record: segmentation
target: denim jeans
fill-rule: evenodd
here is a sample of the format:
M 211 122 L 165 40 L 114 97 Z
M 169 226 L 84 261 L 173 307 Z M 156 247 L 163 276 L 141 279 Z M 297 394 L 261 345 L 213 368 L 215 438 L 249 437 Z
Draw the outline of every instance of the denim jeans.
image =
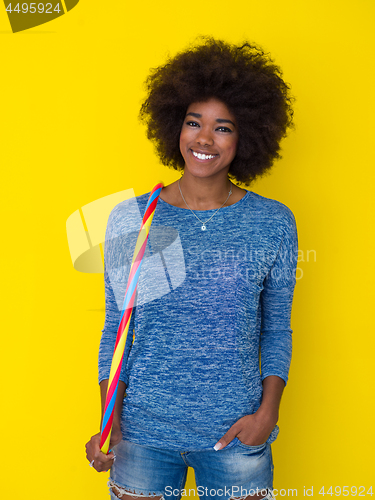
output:
M 185 485 L 188 466 L 194 469 L 198 495 L 200 499 L 211 500 L 228 500 L 232 498 L 244 498 L 249 495 L 262 493 L 262 497 L 272 497 L 273 479 L 273 464 L 270 444 L 266 443 L 256 446 L 245 445 L 235 438 L 228 446 L 217 452 L 213 449 L 192 451 L 171 451 L 132 443 L 124 440 L 114 447 L 117 459 L 111 469 L 109 487 L 117 486 L 117 496 L 111 491 L 111 498 L 115 500 L 122 494 L 145 496 L 163 496 L 164 500 L 179 500 Z

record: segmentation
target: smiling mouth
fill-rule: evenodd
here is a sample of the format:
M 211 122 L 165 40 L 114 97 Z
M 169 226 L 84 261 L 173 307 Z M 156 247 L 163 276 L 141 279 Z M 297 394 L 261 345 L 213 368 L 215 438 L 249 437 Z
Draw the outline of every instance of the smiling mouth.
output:
M 192 150 L 191 150 L 194 157 L 195 157 L 201 160 L 208 160 L 216 157 L 217 155 L 208 154 L 198 153 Z

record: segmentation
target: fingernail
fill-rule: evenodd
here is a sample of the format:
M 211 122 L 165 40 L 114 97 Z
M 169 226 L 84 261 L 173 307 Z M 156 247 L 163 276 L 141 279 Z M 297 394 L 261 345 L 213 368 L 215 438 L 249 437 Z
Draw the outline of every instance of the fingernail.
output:
M 223 446 L 220 442 L 219 442 L 215 444 L 214 449 L 216 451 L 220 450 Z

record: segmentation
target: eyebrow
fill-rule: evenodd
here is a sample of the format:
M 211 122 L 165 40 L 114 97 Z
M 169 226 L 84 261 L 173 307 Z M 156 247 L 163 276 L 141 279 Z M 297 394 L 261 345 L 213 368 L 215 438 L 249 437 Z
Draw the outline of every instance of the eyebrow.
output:
M 229 119 L 225 119 L 217 118 L 216 121 L 218 123 L 230 123 L 235 127 L 237 126 L 230 120 Z M 202 115 L 197 113 L 190 112 L 186 114 L 186 116 L 190 115 L 196 118 L 202 118 Z

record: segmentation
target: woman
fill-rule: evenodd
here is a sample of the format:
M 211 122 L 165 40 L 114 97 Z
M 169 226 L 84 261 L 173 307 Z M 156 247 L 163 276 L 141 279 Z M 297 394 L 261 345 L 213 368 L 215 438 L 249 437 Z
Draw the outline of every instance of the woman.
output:
M 207 37 L 203 43 L 179 54 L 165 65 L 153 71 L 147 82 L 148 94 L 140 113 L 163 164 L 183 171 L 183 177 L 162 190 L 151 227 L 148 263 L 140 280 L 138 300 L 130 327 L 136 337 L 128 336 L 116 405 L 111 444 L 113 450 L 107 457 L 99 451 L 100 434 L 94 435 L 86 446 L 88 459 L 98 472 L 112 469 L 109 485 L 112 498 L 179 498 L 185 483 L 188 465 L 193 467 L 199 496 L 215 499 L 272 497 L 273 467 L 270 444 L 277 438 L 280 399 L 288 377 L 291 354 L 290 318 L 297 258 L 297 234 L 293 214 L 285 205 L 236 186 L 233 180 L 246 185 L 269 169 L 279 154 L 279 143 L 292 123 L 291 96 L 278 67 L 258 48 L 248 43 L 236 47 Z M 131 257 L 135 242 L 131 234 L 138 212 L 143 215 L 148 195 L 116 205 L 108 221 L 105 252 L 106 317 L 99 353 L 99 377 L 103 407 L 123 296 L 121 270 Z

